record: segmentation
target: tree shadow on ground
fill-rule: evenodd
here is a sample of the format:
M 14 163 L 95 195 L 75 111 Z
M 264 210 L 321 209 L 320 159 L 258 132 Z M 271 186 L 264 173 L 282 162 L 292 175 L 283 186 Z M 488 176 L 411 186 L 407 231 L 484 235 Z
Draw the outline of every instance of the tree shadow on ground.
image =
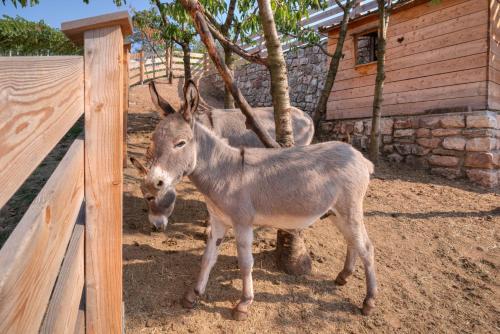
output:
M 179 304 L 184 292 L 195 282 L 201 260 L 198 249 L 174 250 L 158 250 L 150 245 L 124 245 L 123 251 L 125 260 L 129 262 L 124 267 L 126 291 L 125 298 L 129 317 L 137 316 L 134 312 L 145 314 L 149 317 L 155 317 L 155 308 L 159 304 L 166 309 L 166 313 L 162 314 L 162 321 L 170 322 L 177 317 L 189 313 Z M 323 312 L 328 311 L 332 321 L 347 321 L 342 314 L 359 314 L 359 308 L 350 301 L 341 299 L 336 294 L 337 289 L 333 280 L 324 280 L 310 276 L 294 277 L 277 271 L 274 265 L 274 253 L 269 251 L 254 252 L 255 263 L 265 263 L 264 267 L 255 267 L 253 274 L 254 282 L 263 281 L 270 282 L 274 285 L 290 284 L 307 286 L 317 293 L 334 296 L 333 301 L 315 298 L 305 291 L 294 291 L 288 294 L 255 291 L 255 298 L 254 303 L 281 303 L 285 305 L 294 304 L 307 304 L 316 305 L 316 309 Z M 219 314 L 226 319 L 231 319 L 231 307 L 220 306 L 220 302 L 230 302 L 234 304 L 241 295 L 241 291 L 234 287 L 233 282 L 240 279 L 236 257 L 224 255 L 219 255 L 218 260 L 211 274 L 206 293 L 201 299 L 196 307 L 200 311 Z M 299 317 L 295 319 L 286 319 L 286 324 L 300 323 L 304 320 Z M 142 291 L 141 303 L 130 298 L 137 295 L 137 289 Z M 161 286 L 161 297 L 154 293 Z M 276 321 L 283 321 L 279 315 Z
M 378 211 L 369 211 L 365 212 L 365 216 L 376 216 L 391 217 L 395 218 L 402 217 L 413 219 L 428 219 L 440 217 L 453 218 L 481 217 L 490 218 L 500 218 L 500 206 L 496 208 L 489 211 L 466 212 L 454 211 L 437 211 L 417 213 L 394 212 Z

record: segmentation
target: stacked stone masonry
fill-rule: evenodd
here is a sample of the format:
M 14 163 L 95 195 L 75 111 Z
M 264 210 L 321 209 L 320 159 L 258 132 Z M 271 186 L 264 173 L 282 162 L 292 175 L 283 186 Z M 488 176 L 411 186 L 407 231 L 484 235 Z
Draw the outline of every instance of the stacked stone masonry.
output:
M 436 115 L 407 116 L 401 117 L 383 117 L 381 125 L 381 152 L 390 160 L 396 162 L 405 162 L 420 168 L 429 169 L 432 174 L 436 174 L 450 179 L 467 178 L 477 184 L 490 188 L 500 187 L 500 114 L 492 111 L 472 111 L 474 112 L 452 113 Z M 323 132 L 329 133 L 329 137 L 338 140 L 348 140 L 355 146 L 363 150 L 367 149 L 371 127 L 371 119 L 361 119 L 357 120 L 341 120 L 322 123 Z
M 312 114 L 324 85 L 324 78 L 326 74 L 326 68 L 327 56 L 316 46 L 313 47 L 301 48 L 285 53 L 285 60 L 287 64 L 290 95 L 292 105 L 302 110 Z M 234 74 L 237 84 L 250 105 L 258 107 L 265 106 L 272 106 L 272 102 L 270 92 L 270 78 L 268 69 L 261 65 L 248 63 L 239 66 L 235 69 Z M 202 79 L 218 88 L 221 94 L 223 90 L 223 84 L 222 80 L 218 74 L 212 73 Z

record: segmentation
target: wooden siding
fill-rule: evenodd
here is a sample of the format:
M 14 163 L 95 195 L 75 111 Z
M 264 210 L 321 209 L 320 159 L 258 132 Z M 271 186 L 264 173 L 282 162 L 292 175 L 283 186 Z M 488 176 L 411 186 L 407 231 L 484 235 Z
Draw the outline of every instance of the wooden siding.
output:
M 428 109 L 466 106 L 476 109 L 485 109 L 487 105 L 487 98 L 492 86 L 487 84 L 487 77 L 494 77 L 491 68 L 488 74 L 488 14 L 488 1 L 466 0 L 444 0 L 439 4 L 432 4 L 428 2 L 397 12 L 390 18 L 388 32 L 386 71 L 386 79 L 384 91 L 383 115 L 402 115 L 423 113 Z M 371 117 L 376 69 L 376 63 L 355 66 L 354 35 L 377 26 L 376 16 L 369 19 L 353 22 L 350 26 L 344 46 L 344 55 L 328 104 L 327 119 L 341 119 L 367 117 Z M 328 49 L 333 53 L 337 31 L 332 31 Z
M 488 59 L 489 66 L 488 81 L 488 108 L 491 110 L 500 110 L 500 3 L 496 0 L 490 0 L 490 19 L 489 21 L 490 37 Z

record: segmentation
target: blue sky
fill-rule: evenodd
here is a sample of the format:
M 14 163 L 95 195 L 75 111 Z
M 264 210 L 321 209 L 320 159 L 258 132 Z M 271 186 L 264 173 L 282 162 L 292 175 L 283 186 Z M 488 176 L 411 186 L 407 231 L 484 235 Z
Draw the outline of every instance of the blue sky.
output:
M 126 5 L 118 7 L 113 3 L 113 0 L 90 0 L 88 6 L 81 0 L 40 0 L 37 6 L 21 8 L 19 5 L 17 9 L 12 5 L 10 0 L 7 0 L 5 6 L 0 3 L 0 16 L 5 14 L 10 16 L 14 16 L 18 15 L 32 21 L 38 21 L 43 19 L 49 25 L 56 28 L 60 28 L 61 22 L 88 17 L 94 16 L 127 9 L 134 8 L 139 10 L 149 8 L 149 0 L 128 0 Z

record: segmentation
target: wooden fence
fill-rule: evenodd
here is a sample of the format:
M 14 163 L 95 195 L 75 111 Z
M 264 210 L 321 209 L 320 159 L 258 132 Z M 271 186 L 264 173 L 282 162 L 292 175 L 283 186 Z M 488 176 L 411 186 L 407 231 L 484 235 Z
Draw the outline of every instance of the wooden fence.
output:
M 85 119 L 85 138 L 75 140 L 0 251 L 0 333 L 121 333 L 123 329 L 122 282 L 122 186 L 123 128 L 128 75 L 127 62 L 128 46 L 124 46 L 124 36 L 131 33 L 131 21 L 126 11 L 112 14 L 64 23 L 62 29 L 71 39 L 84 45 L 84 56 L 44 57 L 12 57 L 0 58 L 0 169 L 0 208 L 4 205 L 63 136 L 83 114 Z
M 134 85 L 139 83 L 143 84 L 147 80 L 162 76 L 167 75 L 172 71 L 183 71 L 184 65 L 182 52 L 174 51 L 170 60 L 165 60 L 165 57 L 160 57 L 146 56 L 143 52 L 132 54 L 130 56 L 130 69 L 129 76 L 130 84 Z M 205 55 L 201 53 L 191 53 L 191 66 L 193 71 L 194 71 L 204 64 L 205 59 Z

